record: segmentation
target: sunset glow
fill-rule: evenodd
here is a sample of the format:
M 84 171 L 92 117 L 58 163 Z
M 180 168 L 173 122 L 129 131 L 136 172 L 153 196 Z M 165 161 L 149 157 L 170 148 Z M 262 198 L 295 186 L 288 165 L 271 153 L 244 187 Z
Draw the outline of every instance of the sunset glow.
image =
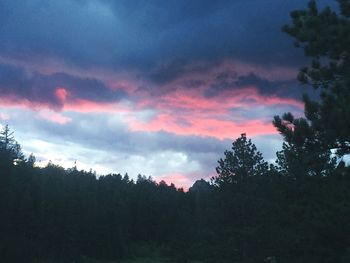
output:
M 215 167 L 224 150 L 230 147 L 231 142 L 242 133 L 255 140 L 268 160 L 275 159 L 275 151 L 282 143 L 272 123 L 273 116 L 289 111 L 301 116 L 303 109 L 301 96 L 304 91 L 298 84 L 295 78 L 303 55 L 294 49 L 285 36 L 281 33 L 280 26 L 287 19 L 289 11 L 301 5 L 303 1 L 275 2 L 274 14 L 265 12 L 262 25 L 253 25 L 255 15 L 249 1 L 240 1 L 213 6 L 202 14 L 167 14 L 168 8 L 160 18 L 150 15 L 157 10 L 152 4 L 142 4 L 151 13 L 142 13 L 142 7 L 135 10 L 130 6 L 125 9 L 109 1 L 92 0 L 90 4 L 65 0 L 49 4 L 44 4 L 37 14 L 26 5 L 19 5 L 8 12 L 0 30 L 2 38 L 0 45 L 0 123 L 12 126 L 26 154 L 33 152 L 43 163 L 48 161 L 48 157 L 60 153 L 60 162 L 66 167 L 75 159 L 81 162 L 84 169 L 95 168 L 98 174 L 108 172 L 129 172 L 133 179 L 139 173 L 187 188 L 197 179 L 215 175 Z M 264 32 L 250 32 L 259 26 L 269 29 L 271 35 L 268 39 Z M 63 17 L 47 15 L 56 10 L 65 10 Z M 176 166 L 170 159 L 182 154 L 187 158 L 177 160 Z M 43 147 L 33 141 L 50 142 L 51 147 Z M 163 165 L 155 164 L 155 158 L 164 158 Z M 27 14 L 26 23 L 21 18 L 22 14 Z M 263 137 L 271 143 L 261 143 Z M 64 148 L 64 144 L 75 145 Z M 264 9 L 264 3 L 257 3 Z M 146 31 L 143 25 L 149 25 Z

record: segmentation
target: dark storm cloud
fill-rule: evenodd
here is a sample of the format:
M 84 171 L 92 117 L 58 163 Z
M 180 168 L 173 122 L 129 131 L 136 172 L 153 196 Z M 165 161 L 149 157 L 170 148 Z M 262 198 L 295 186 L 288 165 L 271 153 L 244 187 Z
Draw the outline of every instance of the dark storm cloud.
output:
M 250 74 L 245 76 L 240 76 L 235 83 L 236 87 L 242 88 L 251 86 L 255 87 L 259 90 L 261 94 L 266 95 L 276 95 L 282 97 L 290 97 L 300 99 L 302 91 L 303 91 L 297 81 L 298 80 L 274 81 L 264 79 L 259 77 L 254 74 Z
M 251 86 L 255 87 L 259 90 L 261 94 L 266 95 L 276 95 L 280 97 L 286 97 L 293 98 L 299 100 L 302 98 L 302 94 L 306 94 L 316 99 L 319 94 L 313 89 L 311 89 L 305 85 L 300 85 L 300 83 L 295 79 L 280 81 L 273 81 L 266 79 L 260 77 L 252 73 L 248 75 L 239 76 L 235 82 L 234 85 L 239 88 L 242 88 Z
M 273 95 L 281 97 L 286 97 L 298 99 L 301 99 L 301 95 L 304 90 L 298 84 L 297 80 L 294 79 L 290 80 L 270 80 L 260 77 L 253 73 L 250 73 L 246 75 L 238 75 L 237 73 L 233 72 L 224 71 L 216 76 L 212 84 L 207 89 L 204 94 L 207 98 L 211 98 L 220 95 L 224 91 L 233 89 L 256 88 L 259 92 L 261 94 L 265 96 Z
M 239 78 L 235 81 L 235 85 L 240 88 L 247 87 L 251 86 L 262 87 L 261 91 L 266 94 L 268 94 L 275 93 L 277 88 L 286 83 L 284 82 L 286 81 L 270 81 L 266 79 L 263 79 L 251 73 L 251 74 L 243 76 L 239 76 Z
M 145 1 L 77 0 L 46 1 L 42 0 L 32 1 L 7 0 L 1 1 L 0 50 L 1 54 L 20 56 L 30 59 L 31 56 L 48 56 L 59 57 L 70 63 L 86 67 L 96 65 L 114 69 L 131 67 L 148 72 L 150 67 L 157 65 L 161 62 L 171 63 L 180 59 L 186 63 L 196 60 L 216 61 L 227 57 L 253 61 L 263 64 L 298 64 L 301 58 L 300 52 L 292 47 L 291 40 L 280 29 L 282 25 L 288 22 L 288 15 L 291 10 L 307 5 L 305 0 L 282 1 L 276 0 L 195 1 L 191 0 L 165 1 L 155 0 Z M 164 81 L 181 72 L 181 63 L 161 72 L 165 76 L 150 74 L 155 80 Z
M 204 95 L 208 98 L 214 97 L 220 94 L 222 91 L 230 89 L 234 89 L 241 88 L 237 85 L 236 81 L 237 77 L 237 73 L 233 72 L 224 71 L 224 72 L 219 73 L 215 78 L 213 82 L 207 90 L 205 91 Z
M 61 88 L 67 90 L 67 97 L 69 100 L 82 99 L 98 102 L 110 102 L 117 101 L 123 98 L 127 97 L 127 95 L 124 91 L 118 90 L 113 91 L 106 87 L 104 83 L 95 79 L 74 77 L 64 73 L 57 73 L 49 75 L 45 75 L 38 73 L 29 73 L 19 68 L 6 65 L 0 64 L 0 89 L 2 96 L 16 101 L 27 100 L 33 103 L 42 103 L 47 104 L 54 108 L 60 108 L 62 105 L 62 98 L 57 96 L 57 89 Z
M 294 110 L 297 104 L 294 100 L 284 100 L 280 97 L 297 97 L 298 90 L 289 76 L 294 76 L 294 69 L 305 62 L 301 51 L 292 46 L 293 39 L 280 31 L 282 26 L 290 21 L 288 12 L 306 6 L 307 0 L 145 0 L 0 0 L 0 62 L 0 77 L 1 121 L 7 121 L 13 129 L 22 133 L 26 145 L 33 152 L 39 151 L 45 157 L 51 153 L 77 157 L 84 156 L 87 163 L 118 167 L 116 160 L 130 169 L 137 168 L 141 173 L 147 164 L 160 174 L 181 171 L 189 177 L 197 171 L 204 176 L 214 172 L 217 161 L 231 145 L 232 136 L 248 131 L 248 136 L 263 135 L 255 137 L 262 147 L 266 158 L 272 158 L 281 140 L 273 135 L 263 144 L 263 136 L 272 132 L 268 125 L 273 115 Z M 128 103 L 141 102 L 130 107 L 130 111 L 100 111 L 93 108 L 87 112 L 79 110 L 78 98 L 100 103 L 117 101 L 127 97 Z M 7 107 L 4 102 L 17 100 L 41 104 L 47 106 L 34 111 L 27 108 Z M 130 93 L 109 89 L 107 82 L 116 85 L 124 82 Z M 171 168 L 173 153 L 179 154 L 181 167 Z M 59 113 L 46 108 L 58 110 L 66 102 L 75 106 Z M 38 142 L 46 141 L 59 146 L 59 152 Z M 160 96 L 178 88 L 183 89 L 168 96 Z M 229 89 L 239 89 L 229 98 L 219 97 L 230 95 Z M 61 88 L 67 91 L 58 96 L 57 90 Z M 250 86 L 257 89 L 251 94 Z M 201 95 L 206 90 L 206 99 Z M 328 0 L 318 2 L 336 2 Z
M 167 64 L 159 66 L 149 73 L 148 78 L 154 82 L 156 84 L 163 84 L 173 80 L 182 75 L 189 72 L 186 69 L 186 65 L 189 63 L 184 59 L 177 59 L 179 60 L 174 60 Z
M 75 1 L 62 0 L 58 1 L 48 0 L 27 1 L 11 0 L 6 1 L 2 1 L 1 8 L 3 14 L 2 23 L 0 27 L 0 53 L 10 56 L 15 56 L 30 60 L 33 57 L 37 56 L 42 57 L 48 56 L 59 57 L 69 63 L 82 66 L 86 66 L 92 63 L 98 65 L 110 64 L 110 59 L 113 58 L 114 49 L 120 48 L 117 39 L 122 36 L 118 34 L 118 26 L 112 14 L 102 7 L 93 5 L 92 1 L 87 1 L 83 4 Z

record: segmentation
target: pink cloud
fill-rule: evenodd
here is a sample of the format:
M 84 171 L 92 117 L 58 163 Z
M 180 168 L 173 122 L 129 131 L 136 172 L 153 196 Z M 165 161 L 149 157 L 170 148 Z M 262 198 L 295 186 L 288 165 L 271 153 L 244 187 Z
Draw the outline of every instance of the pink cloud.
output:
M 183 74 L 170 82 L 154 88 L 167 91 L 162 95 L 154 96 L 147 90 L 138 89 L 139 80 L 132 80 L 131 75 L 137 76 L 136 72 L 114 75 L 108 71 L 93 69 L 84 70 L 68 66 L 62 62 L 52 59 L 46 61 L 47 68 L 43 67 L 35 59 L 34 62 L 22 61 L 22 65 L 32 70 L 36 68 L 51 74 L 58 70 L 69 73 L 70 69 L 76 76 L 86 76 L 91 73 L 91 77 L 101 79 L 112 90 L 121 89 L 128 90 L 131 99 L 125 104 L 118 102 L 100 102 L 78 98 L 71 98 L 68 87 L 57 87 L 53 93 L 59 102 L 56 106 L 49 103 L 33 102 L 26 99 L 17 98 L 13 95 L 0 98 L 1 107 L 20 107 L 38 110 L 52 109 L 56 112 L 41 113 L 41 117 L 62 124 L 69 123 L 71 119 L 62 114 L 66 112 L 91 113 L 103 113 L 116 114 L 125 113 L 125 122 L 129 127 L 131 131 L 144 131 L 151 132 L 164 131 L 180 135 L 210 136 L 220 139 L 233 138 L 244 132 L 251 136 L 277 133 L 270 122 L 239 115 L 239 112 L 234 114 L 231 109 L 239 109 L 251 111 L 255 108 L 264 109 L 283 107 L 287 106 L 293 107 L 299 112 L 303 107 L 303 102 L 290 98 L 285 98 L 274 95 L 262 95 L 255 86 L 242 88 L 234 87 L 222 90 L 215 96 L 209 98 L 204 95 L 209 87 L 213 88 L 217 76 L 228 71 L 233 77 L 252 73 L 263 78 L 271 80 L 284 80 L 294 78 L 296 72 L 295 68 L 263 67 L 238 61 L 225 60 L 215 65 L 210 65 L 203 62 L 198 62 L 187 65 Z M 151 109 L 154 113 L 151 119 L 142 119 L 140 112 Z M 187 88 L 185 83 L 193 80 L 200 80 L 197 88 Z M 0 56 L 0 62 L 16 63 L 19 61 L 9 61 Z
M 283 98 L 275 96 L 267 96 L 261 95 L 255 87 L 251 87 L 251 88 L 224 90 L 219 96 L 211 98 L 207 98 L 202 94 L 204 93 L 203 89 L 188 90 L 184 89 L 176 89 L 175 91 L 160 97 L 149 97 L 139 102 L 138 106 L 139 108 L 150 107 L 154 107 L 160 109 L 177 109 L 213 112 L 220 113 L 222 110 L 227 111 L 227 109 L 235 107 L 244 107 L 259 106 L 288 105 L 303 109 L 303 102 L 289 98 Z
M 97 102 L 83 99 L 72 99 L 68 100 L 69 92 L 64 88 L 59 88 L 55 90 L 55 95 L 59 101 L 60 101 L 61 105 L 54 105 L 49 102 L 37 102 L 22 98 L 18 98 L 12 95 L 9 95 L 0 97 L 0 107 L 5 108 L 22 108 L 36 111 L 47 110 L 52 110 L 56 112 L 65 112 L 69 111 L 81 113 L 95 113 L 93 112 L 110 113 L 126 112 L 130 111 L 130 108 L 118 103 Z
M 152 132 L 165 131 L 167 132 L 185 136 L 186 135 L 207 136 L 214 137 L 219 139 L 234 138 L 238 136 L 242 133 L 246 133 L 250 136 L 269 134 L 275 134 L 276 130 L 271 123 L 265 123 L 259 120 L 247 121 L 241 124 L 237 124 L 231 121 L 220 120 L 213 118 L 198 118 L 195 116 L 182 116 L 181 118 L 185 120 L 185 125 L 181 124 L 182 120 L 178 121 L 178 117 L 174 115 L 164 114 L 159 114 L 156 118 L 151 121 L 146 123 L 138 122 L 131 123 L 130 126 L 132 131 L 145 131 Z
M 56 87 L 55 94 L 59 101 L 63 103 L 64 102 L 65 102 L 68 95 L 68 91 L 64 88 L 62 87 L 58 87 L 57 89 Z
M 27 99 L 21 98 L 19 98 L 13 95 L 8 95 L 0 97 L 0 107 L 5 108 L 24 108 L 36 110 L 43 109 L 48 109 L 53 108 L 53 104 L 52 106 L 49 102 L 37 102 L 31 101 Z M 57 108 L 59 107 L 54 107 Z
M 63 125 L 68 123 L 72 121 L 72 119 L 61 114 L 56 112 L 45 110 L 44 111 L 40 111 L 40 117 L 41 117 L 52 122 L 57 123 Z
M 255 87 L 249 87 L 251 88 L 224 90 L 219 96 L 208 98 L 203 95 L 203 89 L 174 89 L 174 91 L 156 98 L 150 97 L 145 98 L 138 103 L 137 109 L 152 108 L 157 110 L 158 114 L 151 120 L 147 122 L 134 120 L 130 121 L 130 128 L 134 131 L 147 131 L 151 132 L 162 131 L 183 135 L 211 136 L 219 139 L 232 138 L 239 136 L 242 133 L 246 133 L 252 136 L 269 134 L 273 134 L 277 133 L 270 121 L 266 122 L 256 119 L 247 119 L 246 117 L 237 115 L 233 116 L 231 109 L 236 108 L 244 109 L 253 111 L 254 108 L 284 107 L 287 105 L 293 107 L 300 111 L 303 107 L 303 103 L 297 100 L 289 98 L 282 98 L 275 96 L 265 96 L 259 93 Z

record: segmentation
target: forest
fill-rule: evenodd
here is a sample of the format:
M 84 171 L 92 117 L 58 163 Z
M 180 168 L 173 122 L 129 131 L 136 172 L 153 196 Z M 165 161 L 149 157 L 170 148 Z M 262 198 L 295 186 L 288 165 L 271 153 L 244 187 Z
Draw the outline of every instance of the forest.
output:
M 244 134 L 236 139 L 218 162 L 217 173 L 210 181 L 197 180 L 187 192 L 163 181 L 158 183 L 150 177 L 139 175 L 135 181 L 127 175 L 113 174 L 98 176 L 93 172 L 80 170 L 75 167 L 66 169 L 52 163 L 44 167 L 37 167 L 34 155 L 25 156 L 8 125 L 4 125 L 0 135 L 0 262 L 33 262 L 37 263 L 86 262 L 212 262 L 257 263 L 261 262 L 306 263 L 345 263 L 350 262 L 350 170 L 349 162 L 350 139 L 350 0 L 339 0 L 339 12 L 326 7 L 320 11 L 315 1 L 310 1 L 307 9 L 292 11 L 292 23 L 283 27 L 283 31 L 290 35 L 295 41 L 295 46 L 304 50 L 310 64 L 300 70 L 298 77 L 300 83 L 314 89 L 320 94 L 317 99 L 304 95 L 305 117 L 295 117 L 291 112 L 273 118 L 273 124 L 283 139 L 283 148 L 276 154 L 276 163 L 267 163 L 252 141 Z

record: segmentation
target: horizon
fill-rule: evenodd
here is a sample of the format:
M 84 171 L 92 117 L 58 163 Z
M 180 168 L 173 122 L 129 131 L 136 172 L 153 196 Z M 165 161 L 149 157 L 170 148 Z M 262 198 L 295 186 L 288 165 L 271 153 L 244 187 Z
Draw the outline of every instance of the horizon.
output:
M 276 152 L 281 149 L 282 138 L 272 124 L 273 116 L 289 111 L 298 116 L 303 116 L 302 94 L 318 95 L 309 87 L 304 87 L 297 82 L 296 78 L 299 68 L 306 60 L 301 50 L 294 47 L 293 42 L 280 28 L 290 22 L 289 13 L 293 10 L 306 7 L 306 2 L 302 0 L 283 2 L 278 0 L 260 1 L 203 1 L 200 5 L 195 1 L 180 1 L 163 3 L 153 0 L 146 3 L 136 0 L 135 5 L 122 1 L 117 3 L 107 0 L 66 0 L 23 3 L 19 1 L 3 1 L 0 5 L 1 18 L 0 37 L 0 125 L 9 124 L 26 155 L 33 153 L 43 166 L 50 161 L 66 168 L 73 167 L 76 161 L 78 169 L 94 170 L 99 174 L 118 173 L 127 174 L 135 179 L 138 174 L 150 176 L 158 182 L 162 180 L 188 189 L 196 180 L 203 178 L 207 180 L 214 175 L 218 160 L 240 134 L 247 133 L 267 161 L 273 162 Z M 319 5 L 333 4 L 333 1 L 324 0 Z

